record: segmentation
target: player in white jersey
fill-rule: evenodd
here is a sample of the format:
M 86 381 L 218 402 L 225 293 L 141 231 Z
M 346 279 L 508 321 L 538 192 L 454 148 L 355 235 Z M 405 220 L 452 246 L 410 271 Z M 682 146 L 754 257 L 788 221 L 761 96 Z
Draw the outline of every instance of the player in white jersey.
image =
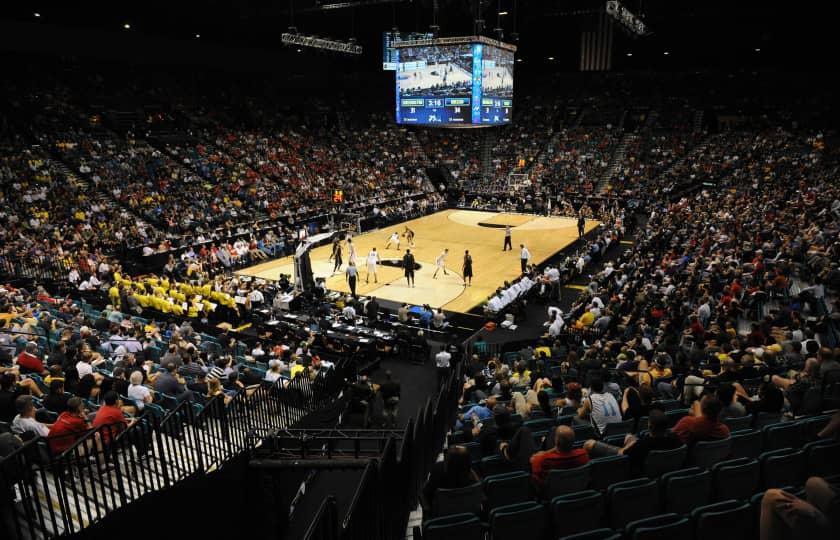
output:
M 446 258 L 448 254 L 448 247 L 444 251 L 439 254 L 435 261 L 436 265 L 436 269 L 433 275 L 433 279 L 435 279 L 437 275 L 438 271 L 443 270 L 443 275 L 448 275 L 446 268 Z
M 356 254 L 355 245 L 352 243 L 352 239 L 348 236 L 347 240 L 348 256 L 348 262 L 356 263 Z
M 366 260 L 367 264 L 367 268 L 366 283 L 369 283 L 369 278 L 372 273 L 376 284 L 378 280 L 376 272 L 376 268 L 379 261 L 379 256 L 375 246 L 368 255 Z
M 393 232 L 385 246 L 386 249 L 389 249 L 392 243 L 396 243 L 396 249 L 399 250 L 400 246 L 400 237 L 397 231 Z

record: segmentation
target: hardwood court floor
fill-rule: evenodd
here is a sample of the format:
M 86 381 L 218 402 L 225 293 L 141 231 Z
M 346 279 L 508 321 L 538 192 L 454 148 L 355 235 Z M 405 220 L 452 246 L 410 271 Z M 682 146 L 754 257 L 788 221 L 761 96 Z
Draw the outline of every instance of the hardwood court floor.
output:
M 429 304 L 433 307 L 465 313 L 484 302 L 501 285 L 518 277 L 520 273 L 519 244 L 524 243 L 530 251 L 532 263 L 541 263 L 577 239 L 576 219 L 462 210 L 447 210 L 386 228 L 361 234 L 353 237 L 361 280 L 357 286 L 357 294 L 417 305 Z M 382 259 L 401 259 L 407 246 L 402 235 L 400 249 L 384 247 L 394 230 L 402 234 L 406 225 L 415 231 L 415 245 L 411 250 L 421 268 L 415 273 L 416 287 L 408 287 L 401 268 L 379 265 L 377 271 L 378 284 L 371 275 L 369 283 L 365 283 L 367 271 L 364 259 L 374 246 Z M 333 263 L 329 260 L 331 245 L 314 248 L 310 253 L 314 277 L 326 277 L 327 289 L 349 292 L 344 273 L 348 257 L 347 242 L 341 242 L 345 265 L 340 272 L 332 274 Z M 293 261 L 291 256 L 239 270 L 238 274 L 273 280 L 281 274 L 293 275 Z M 461 277 L 463 254 L 468 248 L 473 258 L 473 286 L 464 287 Z M 502 252 L 504 228 L 482 227 L 478 223 L 491 223 L 497 227 L 509 223 L 513 228 L 512 235 L 513 251 Z M 440 272 L 434 280 L 435 258 L 448 247 L 447 277 Z M 598 221 L 588 220 L 586 226 L 587 233 L 599 225 Z

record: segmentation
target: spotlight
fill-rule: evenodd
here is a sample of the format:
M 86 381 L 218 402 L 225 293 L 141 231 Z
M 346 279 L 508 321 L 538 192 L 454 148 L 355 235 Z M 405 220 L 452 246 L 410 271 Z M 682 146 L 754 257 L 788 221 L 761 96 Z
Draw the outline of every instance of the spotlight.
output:
M 196 33 L 198 34 L 195 34 L 195 38 L 197 39 L 200 38 L 200 34 Z
M 625 55 L 628 57 L 632 57 L 633 55 L 634 54 L 629 52 Z
M 502 11 L 497 14 L 500 16 L 504 16 L 508 15 L 508 12 L 506 11 Z
M 552 56 L 548 57 L 549 62 L 550 61 L 553 61 L 555 58 Z
M 123 27 L 125 30 L 129 30 L 131 27 L 132 26 L 128 23 L 125 23 L 123 26 Z
M 36 18 L 40 18 L 41 16 L 42 15 L 38 12 L 34 12 L 33 15 Z
M 667 51 L 666 50 L 663 54 L 666 56 L 668 56 L 670 53 Z
M 759 48 L 755 48 L 754 50 L 756 53 L 761 52 L 761 49 Z

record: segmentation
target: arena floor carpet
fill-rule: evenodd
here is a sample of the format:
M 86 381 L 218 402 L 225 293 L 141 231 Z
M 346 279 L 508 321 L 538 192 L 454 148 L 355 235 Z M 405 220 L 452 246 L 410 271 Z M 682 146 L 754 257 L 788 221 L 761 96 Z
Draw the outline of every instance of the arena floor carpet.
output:
M 496 288 L 520 275 L 519 244 L 524 243 L 530 251 L 532 263 L 541 263 L 578 239 L 575 218 L 512 214 L 463 210 L 445 210 L 431 215 L 354 236 L 360 279 L 357 294 L 418 305 L 427 304 L 450 311 L 465 313 L 486 301 Z M 402 235 L 406 225 L 415 232 L 415 246 L 411 248 L 417 262 L 421 267 L 415 274 L 416 287 L 409 289 L 401 267 L 380 265 L 377 270 L 378 284 L 371 275 L 369 284 L 364 281 L 367 276 L 365 257 L 376 246 L 382 260 L 400 260 L 408 246 L 402 236 L 399 251 L 392 245 L 390 249 L 385 248 L 391 234 L 396 231 Z M 313 249 L 310 253 L 314 278 L 325 277 L 328 290 L 350 292 L 343 271 L 333 274 L 333 262 L 329 260 L 331 245 L 325 245 Z M 293 274 L 293 261 L 290 256 L 240 270 L 238 274 L 276 281 L 280 274 Z M 465 288 L 461 275 L 464 250 L 469 250 L 473 258 L 473 285 Z M 434 280 L 435 260 L 445 247 L 449 249 L 446 277 L 440 271 Z M 502 252 L 505 224 L 512 225 L 513 251 Z M 600 222 L 587 219 L 586 232 L 596 228 Z M 347 242 L 343 242 L 344 262 L 348 257 Z

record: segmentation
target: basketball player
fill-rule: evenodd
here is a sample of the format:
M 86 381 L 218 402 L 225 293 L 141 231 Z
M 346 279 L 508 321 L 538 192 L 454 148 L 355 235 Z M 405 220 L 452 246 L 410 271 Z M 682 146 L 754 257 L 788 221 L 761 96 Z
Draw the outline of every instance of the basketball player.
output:
M 355 266 L 356 260 L 356 252 L 354 244 L 352 243 L 352 239 L 348 236 L 347 240 L 348 254 L 348 262 L 352 262 Z
M 464 281 L 464 286 L 470 286 L 473 273 L 472 262 L 473 264 L 472 258 L 468 250 L 465 250 L 465 253 L 463 261 L 462 273 Z
M 508 223 L 505 228 L 505 236 L 504 241 L 503 252 L 509 249 L 512 250 L 512 245 L 511 236 L 512 232 L 511 227 Z
M 407 242 L 410 247 L 415 247 L 414 240 L 415 235 L 414 231 L 405 226 L 404 236 L 406 237 Z
M 336 273 L 339 270 L 343 263 L 342 256 L 342 250 L 340 242 L 340 238 L 336 237 L 333 243 L 332 248 L 332 252 L 329 260 L 335 260 L 334 268 L 332 273 Z
M 410 249 L 407 249 L 405 254 L 403 258 L 403 265 L 406 279 L 409 287 L 414 287 L 415 260 L 413 254 L 411 254 Z
M 448 247 L 436 258 L 436 269 L 433 275 L 433 279 L 435 279 L 437 275 L 438 271 L 442 269 L 444 275 L 448 275 L 446 268 L 446 258 L 448 254 Z
M 392 242 L 396 244 L 396 249 L 399 250 L 400 246 L 400 237 L 397 231 L 396 231 L 394 232 L 393 232 L 388 241 L 386 244 L 385 249 L 389 249 Z
M 368 255 L 366 260 L 367 266 L 366 283 L 369 283 L 369 278 L 372 273 L 377 284 L 378 280 L 376 272 L 376 267 L 379 262 L 379 256 L 377 252 L 375 246 Z

